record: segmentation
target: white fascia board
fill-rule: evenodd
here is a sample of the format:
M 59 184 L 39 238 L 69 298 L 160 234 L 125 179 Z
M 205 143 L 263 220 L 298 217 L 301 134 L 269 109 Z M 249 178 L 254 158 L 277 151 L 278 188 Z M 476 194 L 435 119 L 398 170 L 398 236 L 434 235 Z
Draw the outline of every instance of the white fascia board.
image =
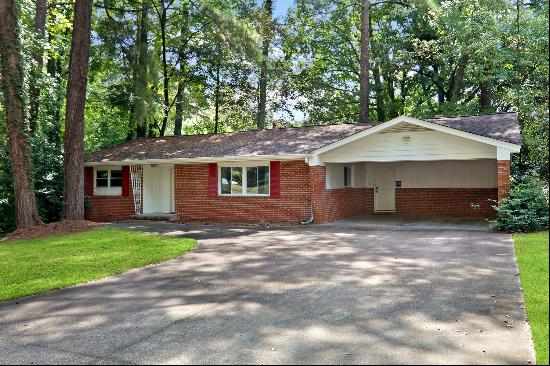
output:
M 499 147 L 497 147 L 497 160 L 510 160 L 512 152 L 510 150 Z
M 305 159 L 305 162 L 310 166 L 323 166 L 325 165 L 320 159 L 319 155 L 312 155 Z
M 111 161 L 88 162 L 84 162 L 84 166 L 122 165 L 136 165 L 159 164 L 187 164 L 212 163 L 238 161 L 257 161 L 290 160 L 300 160 L 310 156 L 307 154 L 290 154 L 288 155 L 252 155 L 234 156 L 212 157 L 179 158 L 169 159 L 153 159 L 133 160 Z
M 324 153 L 365 137 L 375 134 L 391 127 L 399 123 L 408 123 L 427 128 L 433 130 L 446 133 L 482 143 L 506 149 L 512 152 L 520 152 L 521 146 L 519 145 L 502 141 L 487 137 L 478 135 L 448 127 L 406 116 L 400 116 L 386 122 L 382 123 L 333 143 L 325 146 L 312 152 L 312 155 L 316 155 Z

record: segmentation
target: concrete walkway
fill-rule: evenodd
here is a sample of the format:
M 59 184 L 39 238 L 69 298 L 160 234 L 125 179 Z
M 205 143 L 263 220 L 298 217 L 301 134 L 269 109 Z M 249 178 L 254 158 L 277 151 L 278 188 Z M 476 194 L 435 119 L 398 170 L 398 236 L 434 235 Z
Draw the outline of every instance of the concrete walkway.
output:
M 350 227 L 317 226 L 266 230 L 189 226 L 166 223 L 128 222 L 116 226 L 137 230 L 158 231 L 168 235 L 197 237 L 200 241 L 196 250 L 184 256 L 162 264 L 51 293 L 0 304 L 0 363 L 191 363 L 336 364 L 363 363 L 524 364 L 535 359 L 524 312 L 511 235 L 471 230 L 355 230 Z

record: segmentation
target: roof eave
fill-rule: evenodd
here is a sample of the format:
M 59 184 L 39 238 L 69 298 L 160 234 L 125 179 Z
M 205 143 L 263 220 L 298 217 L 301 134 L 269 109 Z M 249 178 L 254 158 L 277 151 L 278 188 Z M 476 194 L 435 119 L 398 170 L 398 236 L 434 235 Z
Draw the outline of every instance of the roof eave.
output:
M 84 166 L 116 165 L 134 165 L 157 164 L 187 164 L 210 163 L 237 161 L 248 161 L 297 160 L 305 159 L 311 155 L 309 154 L 278 154 L 274 155 L 240 155 L 230 156 L 208 157 L 175 158 L 167 159 L 135 159 L 113 160 L 89 161 L 84 161 Z

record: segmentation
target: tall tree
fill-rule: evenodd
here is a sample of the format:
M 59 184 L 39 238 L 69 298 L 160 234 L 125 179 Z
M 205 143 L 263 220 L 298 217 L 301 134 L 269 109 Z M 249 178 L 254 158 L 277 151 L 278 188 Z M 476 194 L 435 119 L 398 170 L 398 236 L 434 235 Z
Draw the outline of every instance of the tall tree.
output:
M 178 136 L 182 134 L 183 118 L 184 98 L 185 94 L 185 81 L 181 80 L 181 76 L 184 72 L 186 63 L 185 50 L 184 42 L 182 41 L 178 48 L 179 69 L 180 75 L 180 79 L 178 82 L 178 87 L 176 96 L 175 107 L 174 130 L 174 135 Z M 181 33 L 182 37 L 186 33 L 186 29 L 182 28 Z M 188 12 L 186 8 L 183 13 L 188 17 Z
M 220 74 L 220 68 L 221 60 L 219 60 L 216 66 L 215 71 L 215 91 L 214 95 L 215 103 L 214 101 L 215 106 L 214 119 L 214 133 L 218 133 L 219 127 L 219 118 L 220 96 L 220 81 L 221 83 Z M 217 52 L 220 53 L 220 51 Z
M 370 26 L 370 14 L 371 4 L 370 0 L 362 0 L 361 5 L 361 25 L 360 29 L 361 33 L 360 52 L 360 79 L 359 98 L 360 102 L 359 119 L 359 123 L 367 123 L 368 119 L 370 98 L 369 95 L 369 71 L 370 67 L 369 62 Z
M 30 103 L 29 120 L 29 128 L 32 134 L 36 128 L 38 117 L 40 92 L 41 88 L 43 61 L 43 55 L 44 49 L 43 45 L 45 33 L 45 27 L 48 7 L 47 0 L 36 0 L 35 13 L 35 45 L 33 53 L 34 64 L 31 70 L 30 81 L 29 99 Z
M 92 0 L 76 0 L 74 7 L 74 17 L 69 68 L 69 75 L 67 87 L 64 152 L 64 217 L 68 219 L 84 219 L 84 182 L 83 159 L 84 137 L 84 116 L 85 108 L 91 26 Z
M 148 39 L 148 2 L 144 0 L 139 6 L 139 23 L 136 34 L 134 65 L 133 72 L 135 95 L 133 110 L 133 117 L 135 120 L 137 137 L 145 137 L 148 130 L 148 120 L 147 101 L 149 100 L 148 77 L 149 60 Z
M 167 35 L 168 11 L 175 0 L 169 0 L 166 4 L 166 0 L 159 0 L 159 4 L 154 6 L 159 19 L 161 38 L 162 71 L 163 79 L 163 108 L 162 121 L 159 127 L 159 135 L 164 136 L 166 129 L 171 106 L 169 94 L 170 82 L 170 76 L 168 70 L 168 62 L 167 55 L 168 51 L 167 42 Z
M 259 89 L 259 96 L 257 118 L 257 130 L 265 129 L 266 125 L 267 111 L 267 92 L 268 72 L 269 50 L 274 31 L 273 29 L 274 25 L 273 18 L 273 0 L 265 0 L 263 6 L 261 19 L 262 35 L 262 56 L 260 66 Z
M 369 48 L 371 35 L 371 8 L 377 5 L 385 3 L 400 4 L 398 5 L 408 6 L 407 2 L 396 0 L 383 0 L 373 3 L 369 0 L 362 0 L 361 5 L 361 24 L 360 28 L 361 36 L 360 47 L 361 45 L 360 58 L 360 82 L 359 97 L 360 101 L 359 120 L 360 123 L 367 123 L 369 119 L 369 105 L 370 101 L 369 88 L 370 52 Z
M 14 0 L 1 0 L 0 5 L 0 58 L 5 113 L 7 121 L 7 131 L 9 140 L 11 169 L 13 180 L 17 228 L 32 226 L 41 222 L 36 206 L 36 200 L 33 190 L 31 169 L 25 131 L 24 110 L 22 97 L 23 77 L 23 72 L 21 60 L 21 47 L 19 37 L 19 31 L 18 8 Z

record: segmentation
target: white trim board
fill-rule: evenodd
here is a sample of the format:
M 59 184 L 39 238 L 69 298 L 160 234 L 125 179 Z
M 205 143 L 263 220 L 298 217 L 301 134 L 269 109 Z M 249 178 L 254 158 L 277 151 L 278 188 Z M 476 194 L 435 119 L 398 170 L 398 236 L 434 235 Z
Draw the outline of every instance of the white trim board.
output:
M 83 166 L 126 165 L 136 165 L 159 164 L 188 164 L 221 163 L 229 162 L 252 161 L 272 161 L 301 160 L 309 157 L 309 154 L 289 154 L 287 155 L 253 155 L 233 156 L 211 157 L 178 158 L 170 159 L 155 159 L 133 160 L 111 161 L 89 162 L 85 162 Z

